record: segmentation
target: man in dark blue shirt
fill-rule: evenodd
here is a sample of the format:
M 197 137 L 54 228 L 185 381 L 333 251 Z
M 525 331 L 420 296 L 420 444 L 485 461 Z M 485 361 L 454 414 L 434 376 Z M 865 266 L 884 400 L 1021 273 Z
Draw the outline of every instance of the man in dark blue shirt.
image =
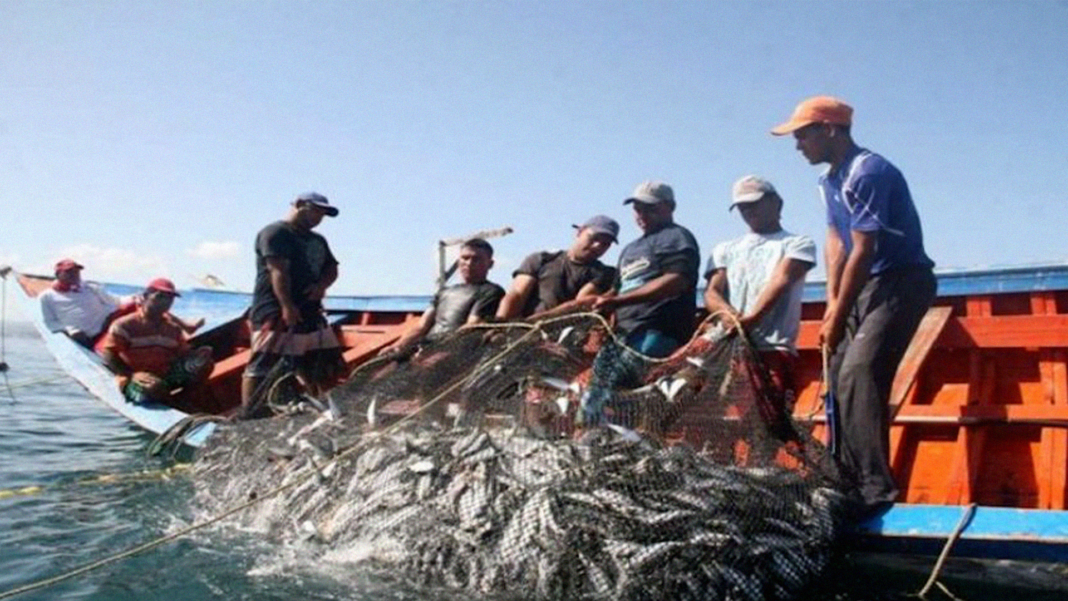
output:
M 672 187 L 660 181 L 645 181 L 623 203 L 632 205 L 636 222 L 644 233 L 622 250 L 618 264 L 617 295 L 600 297 L 594 305 L 595 309 L 615 311 L 617 328 L 624 336 L 628 346 L 646 355 L 664 357 L 689 340 L 694 331 L 696 308 L 696 288 L 700 260 L 697 242 L 691 232 L 673 221 L 675 202 Z
M 593 304 L 595 310 L 615 310 L 617 332 L 623 337 L 625 349 L 613 344 L 606 344 L 595 359 L 591 381 L 581 400 L 583 425 L 588 427 L 604 422 L 604 407 L 612 403 L 612 389 L 637 384 L 643 362 L 641 356 L 666 357 L 689 340 L 695 327 L 696 293 L 700 256 L 696 240 L 687 229 L 674 223 L 675 198 L 671 186 L 659 181 L 645 181 L 623 203 L 632 204 L 636 222 L 644 234 L 624 248 L 620 255 L 616 287 L 617 294 L 599 297 Z M 629 426 L 634 419 L 633 411 L 618 406 L 614 421 Z
M 801 102 L 789 120 L 771 131 L 775 135 L 793 134 L 797 148 L 810 163 L 831 165 L 818 184 L 825 205 L 828 224 L 825 253 L 827 268 L 827 305 L 820 331 L 820 344 L 832 353 L 830 390 L 837 403 L 838 424 L 831 424 L 836 456 L 849 475 L 855 476 L 868 515 L 884 510 L 897 498 L 898 492 L 889 463 L 889 397 L 895 372 L 911 339 L 935 295 L 936 285 L 932 260 L 925 254 L 920 220 L 906 182 L 900 171 L 884 158 L 856 145 L 850 136 L 853 108 L 838 99 L 821 95 Z

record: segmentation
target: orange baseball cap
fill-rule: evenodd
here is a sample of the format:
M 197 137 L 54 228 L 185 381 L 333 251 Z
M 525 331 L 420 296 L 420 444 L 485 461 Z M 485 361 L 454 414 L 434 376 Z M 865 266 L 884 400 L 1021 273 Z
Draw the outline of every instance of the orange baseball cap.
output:
M 853 108 L 839 99 L 828 96 L 817 96 L 805 100 L 798 104 L 789 120 L 771 130 L 772 135 L 786 135 L 813 123 L 820 123 L 851 126 Z

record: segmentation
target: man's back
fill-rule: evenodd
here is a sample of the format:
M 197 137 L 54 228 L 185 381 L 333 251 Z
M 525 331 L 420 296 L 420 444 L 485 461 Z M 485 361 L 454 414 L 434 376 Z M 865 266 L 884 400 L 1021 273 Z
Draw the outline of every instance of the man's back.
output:
M 876 232 L 880 236 L 870 273 L 876 274 L 898 267 L 921 266 L 933 266 L 924 249 L 920 220 L 906 181 L 900 171 L 882 156 L 858 147 L 837 169 L 829 170 L 818 182 L 826 205 L 828 225 L 835 227 L 848 253 L 852 247 L 851 231 Z

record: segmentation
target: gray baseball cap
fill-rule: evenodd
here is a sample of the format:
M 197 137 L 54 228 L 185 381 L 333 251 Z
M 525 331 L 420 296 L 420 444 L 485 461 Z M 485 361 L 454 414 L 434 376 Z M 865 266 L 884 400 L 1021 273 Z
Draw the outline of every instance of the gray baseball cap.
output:
M 623 204 L 629 204 L 635 202 L 640 202 L 646 204 L 656 204 L 668 201 L 674 201 L 674 194 L 672 188 L 667 184 L 658 180 L 647 180 L 638 185 L 630 197 L 625 200 Z
M 339 212 L 338 208 L 330 204 L 329 200 L 324 196 L 315 192 L 307 192 L 300 195 L 295 199 L 294 204 L 299 204 L 303 203 L 312 204 L 323 209 L 328 216 L 333 217 L 337 216 Z
M 620 227 L 618 223 L 613 219 L 604 215 L 596 215 L 587 220 L 586 222 L 580 225 L 573 225 L 573 227 L 579 230 L 585 229 L 589 229 L 595 233 L 606 234 L 611 237 L 613 242 L 618 242 L 618 235 Z
M 766 194 L 777 194 L 776 190 L 772 184 L 763 178 L 753 175 L 748 175 L 741 178 L 734 183 L 732 189 L 730 209 L 739 204 L 749 203 L 761 200 Z

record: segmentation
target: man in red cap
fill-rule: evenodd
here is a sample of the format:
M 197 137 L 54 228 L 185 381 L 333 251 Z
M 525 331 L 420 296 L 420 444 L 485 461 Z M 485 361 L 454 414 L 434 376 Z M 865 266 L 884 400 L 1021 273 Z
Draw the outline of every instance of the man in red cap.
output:
M 899 495 L 889 463 L 889 397 L 895 372 L 916 329 L 934 298 L 936 287 L 932 261 L 925 253 L 919 216 L 902 173 L 882 156 L 857 146 L 851 136 L 853 108 L 840 100 L 824 95 L 801 101 L 788 121 L 771 130 L 774 135 L 793 134 L 797 148 L 811 164 L 828 163 L 829 169 L 818 179 L 828 223 L 825 252 L 827 271 L 827 304 L 820 332 L 820 344 L 831 353 L 830 404 L 837 404 L 837 418 L 831 426 L 838 449 L 831 448 L 846 472 L 856 478 L 867 516 L 885 510 Z
M 190 349 L 182 326 L 168 312 L 174 300 L 179 294 L 170 280 L 158 277 L 148 284 L 136 312 L 119 318 L 110 326 L 101 351 L 105 363 L 116 375 L 118 386 L 128 401 L 136 404 L 155 403 L 174 405 L 176 401 L 172 394 L 179 389 L 189 390 L 201 384 L 208 378 L 214 365 L 210 346 Z
M 88 348 L 94 348 L 102 339 L 111 321 L 134 310 L 138 299 L 135 295 L 117 298 L 106 292 L 98 285 L 81 281 L 80 274 L 84 266 L 67 257 L 57 262 L 54 267 L 55 279 L 51 288 L 41 293 L 38 297 L 45 325 L 51 332 L 63 332 L 80 344 Z M 176 321 L 187 334 L 192 334 L 204 324 L 204 319 L 189 323 L 174 317 Z
M 55 265 L 54 271 L 56 278 L 51 288 L 41 293 L 38 297 L 45 325 L 51 332 L 63 332 L 78 343 L 90 348 L 104 333 L 106 324 L 110 316 L 119 309 L 123 302 L 109 294 L 95 284 L 82 283 L 80 275 L 83 266 L 69 258 L 58 261 Z

